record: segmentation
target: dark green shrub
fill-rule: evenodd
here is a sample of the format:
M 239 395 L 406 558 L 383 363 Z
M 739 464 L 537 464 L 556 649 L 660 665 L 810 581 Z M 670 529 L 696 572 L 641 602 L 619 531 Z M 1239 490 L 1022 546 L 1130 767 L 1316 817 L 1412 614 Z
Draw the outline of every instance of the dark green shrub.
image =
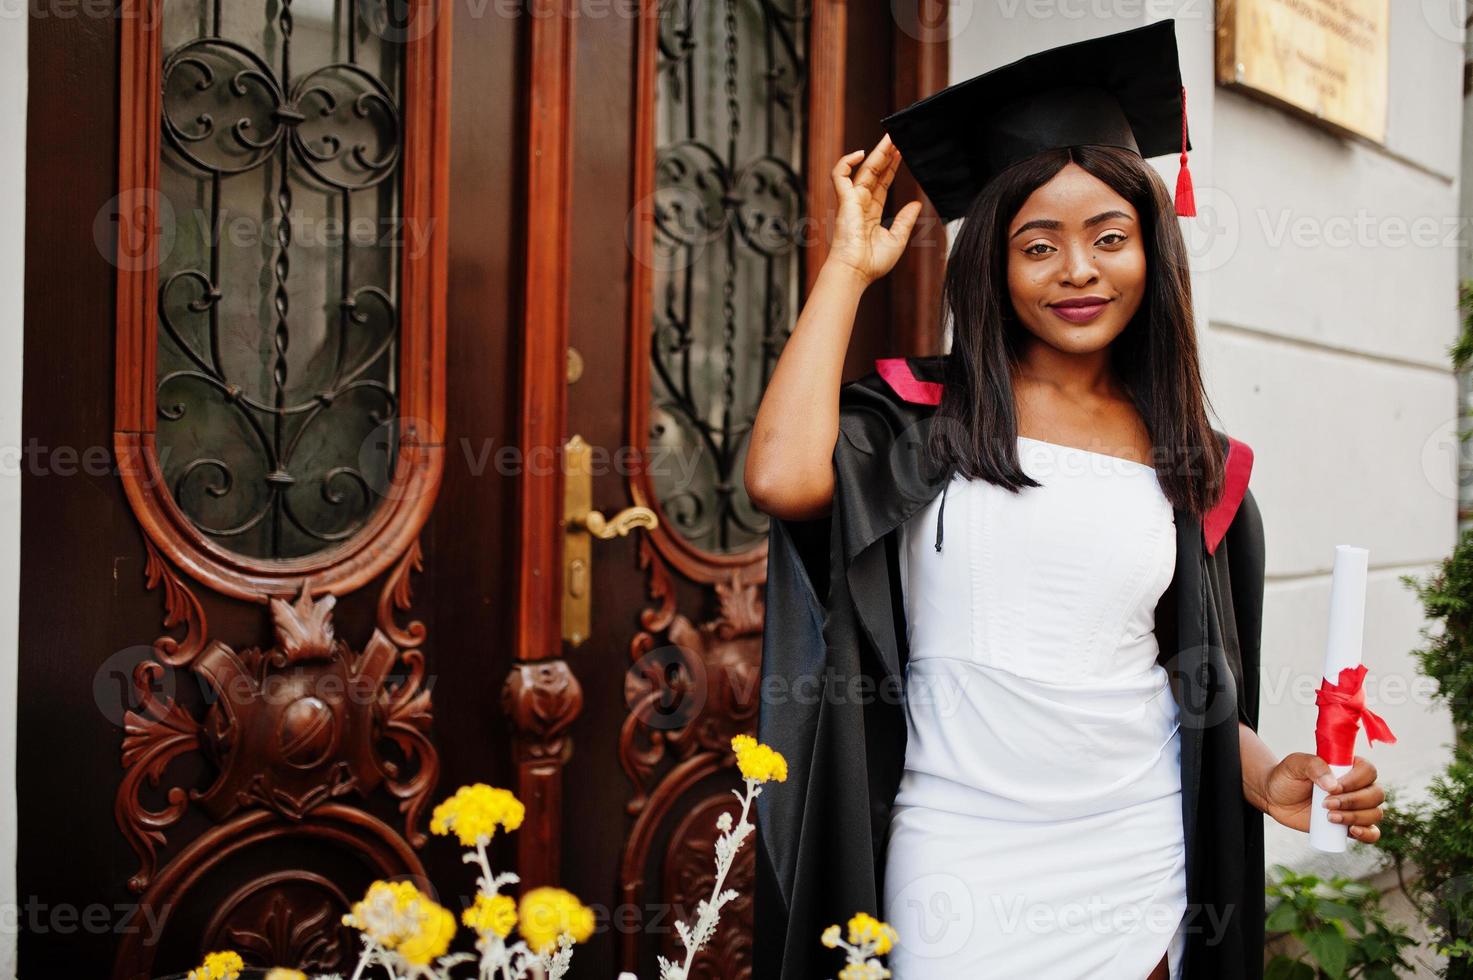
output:
M 1388 922 L 1380 905 L 1380 893 L 1367 885 L 1345 877 L 1336 877 L 1327 882 L 1314 875 L 1297 873 L 1282 865 L 1273 865 L 1279 877 L 1268 884 L 1267 895 L 1280 900 L 1267 916 L 1266 929 L 1271 932 L 1289 932 L 1304 946 L 1305 952 L 1296 957 L 1277 955 L 1266 965 L 1265 980 L 1312 980 L 1354 978 L 1365 980 L 1395 980 L 1397 969 L 1410 970 L 1412 966 L 1402 957 L 1402 949 L 1417 942 L 1400 927 Z
M 1453 724 L 1452 760 L 1445 773 L 1432 780 L 1428 800 L 1418 804 L 1399 805 L 1395 789 L 1388 789 L 1378 847 L 1393 863 L 1402 889 L 1432 931 L 1436 950 L 1448 959 L 1442 976 L 1451 980 L 1473 980 L 1473 528 L 1468 528 L 1435 573 L 1422 582 L 1410 575 L 1400 575 L 1401 582 L 1415 591 L 1431 624 L 1422 628 L 1425 647 L 1414 652 L 1420 671 L 1435 682 L 1434 698 L 1449 707 Z M 1464 282 L 1459 291 L 1459 307 L 1463 315 L 1463 332 L 1448 352 L 1459 373 L 1473 365 L 1473 285 Z

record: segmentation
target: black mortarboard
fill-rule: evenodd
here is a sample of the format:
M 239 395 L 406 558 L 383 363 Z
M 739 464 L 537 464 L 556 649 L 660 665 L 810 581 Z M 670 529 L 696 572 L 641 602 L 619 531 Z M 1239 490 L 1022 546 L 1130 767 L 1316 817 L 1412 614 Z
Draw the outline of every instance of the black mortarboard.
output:
M 1128 148 L 1147 158 L 1181 150 L 1181 168 L 1177 181 L 1176 214 L 1196 214 L 1186 154 L 1189 149 L 1184 93 L 1172 18 L 1149 25 L 1044 50 L 950 86 L 882 119 L 882 123 L 912 173 L 945 222 L 961 216 L 984 185 L 1009 165 L 1045 150 L 1081 144 L 1100 144 Z

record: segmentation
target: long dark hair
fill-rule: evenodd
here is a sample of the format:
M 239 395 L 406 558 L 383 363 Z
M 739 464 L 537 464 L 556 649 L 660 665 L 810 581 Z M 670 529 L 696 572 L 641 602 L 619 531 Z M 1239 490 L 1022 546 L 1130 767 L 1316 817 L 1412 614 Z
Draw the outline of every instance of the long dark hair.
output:
M 1008 226 L 1029 195 L 1072 160 L 1128 200 L 1139 214 L 1147 259 L 1147 283 L 1140 309 L 1110 347 L 1111 363 L 1152 436 L 1152 458 L 1163 492 L 1174 506 L 1202 516 L 1222 492 L 1224 462 L 1222 449 L 1208 422 L 1193 317 L 1187 254 L 1170 196 L 1158 173 L 1134 152 L 1112 147 L 1088 145 L 1048 151 L 1017 163 L 991 180 L 969 206 L 948 260 L 942 299 L 954 326 L 943 391 L 927 441 L 931 462 L 943 470 L 987 480 L 1013 491 L 1038 484 L 1020 468 L 1017 452 L 1017 421 L 1011 370 L 1028 335 L 1013 309 L 1008 286 L 1006 238 Z

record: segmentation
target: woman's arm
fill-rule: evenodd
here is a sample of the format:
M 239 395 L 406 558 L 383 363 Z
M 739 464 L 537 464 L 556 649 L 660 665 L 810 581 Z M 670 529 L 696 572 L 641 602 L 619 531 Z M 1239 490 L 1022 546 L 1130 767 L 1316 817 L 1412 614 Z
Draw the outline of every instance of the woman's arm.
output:
M 832 457 L 839 427 L 839 398 L 844 360 L 862 291 L 893 267 L 907 242 L 920 210 L 920 201 L 911 201 L 897 213 L 889 230 L 879 224 L 887 192 L 900 163 L 900 155 L 886 134 L 869 154 L 851 181 L 849 171 L 863 151 L 855 151 L 840 159 L 831 172 L 838 200 L 834 241 L 771 376 L 755 418 L 744 473 L 747 494 L 758 509 L 777 518 L 808 520 L 828 512 L 834 491 Z
M 1321 756 L 1310 753 L 1291 753 L 1280 760 L 1253 729 L 1239 720 L 1239 739 L 1244 798 L 1253 806 L 1290 828 L 1308 832 L 1313 783 L 1318 783 L 1330 794 L 1325 801 L 1334 821 L 1349 824 L 1349 832 L 1358 842 L 1373 843 L 1381 836 L 1377 824 L 1383 815 L 1384 789 L 1376 782 L 1377 770 L 1365 757 L 1355 756 L 1351 770 L 1337 780 Z
M 770 378 L 755 419 L 744 473 L 747 492 L 757 509 L 777 517 L 800 520 L 813 518 L 827 512 L 834 490 L 831 460 L 838 432 L 841 373 L 860 297 L 868 283 L 852 268 L 830 260 L 824 264 Z

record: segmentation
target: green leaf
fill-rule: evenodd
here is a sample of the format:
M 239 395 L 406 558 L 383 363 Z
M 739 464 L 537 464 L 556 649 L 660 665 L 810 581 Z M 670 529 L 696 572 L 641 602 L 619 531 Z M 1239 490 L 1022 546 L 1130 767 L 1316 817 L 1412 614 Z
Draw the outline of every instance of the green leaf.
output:
M 1284 932 L 1293 930 L 1298 924 L 1300 920 L 1298 911 L 1292 903 L 1286 901 L 1281 903 L 1272 910 L 1265 921 L 1265 929 L 1272 932 Z
M 1307 964 L 1286 957 L 1278 954 L 1267 965 L 1265 969 L 1264 980 L 1315 980 L 1315 970 Z
M 1324 972 L 1336 980 L 1344 977 L 1348 956 L 1346 938 L 1334 924 L 1328 924 L 1303 935 L 1303 940 L 1310 953 Z
M 1315 905 L 1316 913 L 1320 918 L 1328 920 L 1342 920 L 1354 923 L 1358 921 L 1357 930 L 1364 930 L 1363 919 L 1357 909 L 1344 903 L 1321 898 Z

